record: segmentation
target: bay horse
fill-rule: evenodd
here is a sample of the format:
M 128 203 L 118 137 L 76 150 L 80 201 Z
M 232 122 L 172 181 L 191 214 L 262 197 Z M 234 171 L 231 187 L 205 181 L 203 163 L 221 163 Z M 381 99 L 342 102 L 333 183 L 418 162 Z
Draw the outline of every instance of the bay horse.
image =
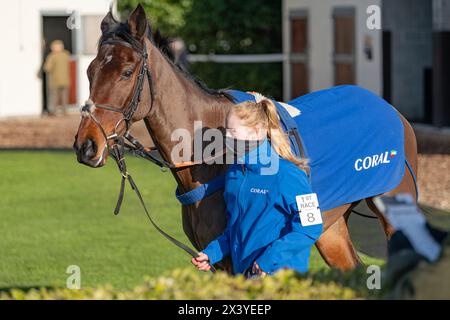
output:
M 158 31 L 153 32 L 142 5 L 138 5 L 125 22 L 116 21 L 110 11 L 104 18 L 101 24 L 102 35 L 100 39 L 97 55 L 88 67 L 87 74 L 90 85 L 90 116 L 83 112 L 73 146 L 79 162 L 94 168 L 105 166 L 108 156 L 107 149 L 113 142 L 109 137 L 123 135 L 131 124 L 143 120 L 154 143 L 165 161 L 174 165 L 170 170 L 175 179 L 181 192 L 187 192 L 225 173 L 228 165 L 202 163 L 177 166 L 171 158 L 171 150 L 177 142 L 171 140 L 171 132 L 182 127 L 192 133 L 191 137 L 195 136 L 193 125 L 194 121 L 202 121 L 205 128 L 216 128 L 224 131 L 227 113 L 235 104 L 224 90 L 212 90 L 180 67 L 175 64 L 168 45 L 168 40 L 160 35 Z M 350 237 L 347 222 L 352 210 L 360 201 L 364 200 L 379 219 L 388 239 L 394 231 L 382 213 L 377 210 L 371 197 L 343 205 L 323 212 L 324 232 L 316 244 L 321 255 L 329 266 L 343 270 L 351 270 L 361 263 Z M 226 224 L 225 205 L 222 192 L 217 192 L 192 205 L 182 205 L 182 227 L 195 249 L 202 250 L 212 240 L 222 233 Z M 414 173 L 417 173 L 417 143 L 413 129 L 406 119 L 401 116 L 404 128 L 404 137 L 405 155 Z M 414 196 L 416 192 L 413 175 L 405 173 L 402 181 L 395 189 L 386 194 L 408 193 Z M 229 257 L 215 266 L 231 274 L 231 266 Z M 142 91 L 137 99 L 136 91 Z M 142 71 L 144 64 L 147 71 Z M 135 111 L 129 113 L 130 108 Z

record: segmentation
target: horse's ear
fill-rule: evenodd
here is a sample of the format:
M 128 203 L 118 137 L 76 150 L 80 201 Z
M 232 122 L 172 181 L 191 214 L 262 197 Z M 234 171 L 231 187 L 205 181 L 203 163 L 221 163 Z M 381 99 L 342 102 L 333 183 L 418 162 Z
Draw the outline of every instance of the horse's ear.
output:
M 137 39 L 141 40 L 145 34 L 147 27 L 147 23 L 148 25 L 147 18 L 144 9 L 140 3 L 136 8 L 131 14 L 127 21 L 132 35 L 134 37 Z
M 114 18 L 112 14 L 111 9 L 106 16 L 103 19 L 101 23 L 101 29 L 102 33 L 104 33 L 108 31 L 113 25 L 117 24 L 117 22 Z

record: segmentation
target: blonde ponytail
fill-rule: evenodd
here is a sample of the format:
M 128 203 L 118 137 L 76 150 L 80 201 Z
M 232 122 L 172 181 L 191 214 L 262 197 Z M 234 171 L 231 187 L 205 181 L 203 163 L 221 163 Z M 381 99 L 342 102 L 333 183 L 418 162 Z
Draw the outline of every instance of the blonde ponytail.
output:
M 293 162 L 296 166 L 305 171 L 307 171 L 308 163 L 307 159 L 302 159 L 298 158 L 293 154 L 287 134 L 283 130 L 278 115 L 276 107 L 272 101 L 268 99 L 262 99 L 261 101 L 256 103 L 252 102 L 244 102 L 235 106 L 230 110 L 248 126 L 253 127 L 259 124 L 264 128 L 267 129 L 268 137 L 271 142 L 272 146 L 279 156 L 289 161 Z

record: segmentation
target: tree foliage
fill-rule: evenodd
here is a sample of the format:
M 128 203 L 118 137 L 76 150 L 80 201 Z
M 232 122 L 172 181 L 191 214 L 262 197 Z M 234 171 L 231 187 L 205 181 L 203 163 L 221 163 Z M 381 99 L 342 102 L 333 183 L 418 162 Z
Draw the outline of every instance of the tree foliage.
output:
M 248 0 L 244 2 L 239 0 L 204 0 L 193 2 L 190 10 L 185 13 L 185 27 L 180 32 L 189 45 L 191 52 L 200 53 L 235 54 L 280 53 L 282 48 L 281 29 L 281 2 L 277 0 L 271 1 Z
M 266 1 L 254 0 L 241 1 L 237 0 L 123 0 L 118 3 L 123 16 L 127 16 L 136 6 L 139 2 L 143 4 L 153 28 L 159 28 L 164 35 L 179 36 L 185 41 L 190 53 L 197 54 L 251 54 L 280 53 L 282 49 L 282 37 L 281 33 L 282 25 L 281 1 L 277 0 Z M 232 63 L 223 64 L 215 63 L 195 63 L 190 66 L 190 71 L 212 88 L 231 88 L 246 91 L 256 91 L 268 96 L 281 100 L 282 94 L 282 63 L 250 63 L 246 64 Z
M 179 35 L 185 24 L 185 15 L 190 9 L 194 0 L 118 0 L 118 10 L 120 13 L 122 18 L 127 17 L 136 7 L 140 3 L 144 8 L 151 23 L 152 27 L 160 29 L 164 34 L 171 36 L 175 36 Z

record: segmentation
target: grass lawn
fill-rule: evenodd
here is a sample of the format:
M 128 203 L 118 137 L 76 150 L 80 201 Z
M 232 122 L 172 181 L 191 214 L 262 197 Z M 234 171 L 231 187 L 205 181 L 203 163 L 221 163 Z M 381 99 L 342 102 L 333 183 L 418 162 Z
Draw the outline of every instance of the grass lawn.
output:
M 108 283 L 119 289 L 130 289 L 143 281 L 145 275 L 157 276 L 173 269 L 190 265 L 190 257 L 165 239 L 150 225 L 134 193 L 128 186 L 121 212 L 117 217 L 113 215 L 119 187 L 120 175 L 114 162 L 110 161 L 106 167 L 99 169 L 92 169 L 77 163 L 74 152 L 42 152 L 2 151 L 0 155 L 0 195 L 0 230 L 1 234 L 0 249 L 0 289 L 48 286 L 65 287 L 67 276 L 66 270 L 71 264 L 81 267 L 81 287 L 91 287 Z M 166 231 L 185 243 L 190 244 L 182 230 L 180 206 L 174 195 L 175 181 L 169 172 L 163 173 L 155 166 L 145 161 L 128 156 L 129 171 L 138 185 L 155 220 Z M 314 248 L 311 260 L 311 270 L 327 268 Z M 380 264 L 380 260 L 366 258 L 364 262 Z

